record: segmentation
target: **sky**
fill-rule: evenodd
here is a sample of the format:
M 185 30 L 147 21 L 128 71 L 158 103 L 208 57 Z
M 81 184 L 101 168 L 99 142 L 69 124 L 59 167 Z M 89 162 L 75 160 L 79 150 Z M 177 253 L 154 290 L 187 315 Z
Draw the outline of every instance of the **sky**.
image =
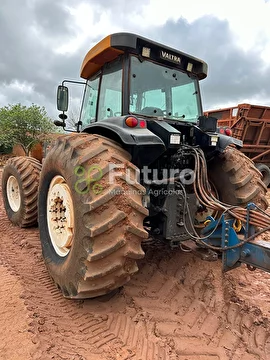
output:
M 28 106 L 33 103 L 45 107 L 50 117 L 56 119 L 58 115 L 56 104 L 56 88 L 65 79 L 80 80 L 80 68 L 83 59 L 88 50 L 104 37 L 112 33 L 124 31 L 136 33 L 188 53 L 202 59 L 208 63 L 208 77 L 200 82 L 204 110 L 237 105 L 244 102 L 270 106 L 270 0 L 264 0 L 161 0 L 0 0 L 0 107 L 10 104 L 20 103 Z

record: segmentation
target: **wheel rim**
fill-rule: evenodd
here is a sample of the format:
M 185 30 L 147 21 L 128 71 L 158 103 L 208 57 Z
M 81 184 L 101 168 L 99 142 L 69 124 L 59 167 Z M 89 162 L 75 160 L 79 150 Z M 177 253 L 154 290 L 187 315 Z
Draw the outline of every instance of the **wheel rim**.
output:
M 65 180 L 62 176 L 55 176 L 52 180 L 49 188 L 47 202 L 47 219 L 48 229 L 51 241 L 55 251 L 59 256 L 64 257 L 68 255 L 72 246 L 74 229 L 74 212 L 73 203 L 71 195 L 71 191 Z
M 7 184 L 6 191 L 9 204 L 10 208 L 15 212 L 17 212 L 19 209 L 21 205 L 21 196 L 20 191 L 19 184 L 17 180 L 14 176 L 10 176 L 8 179 Z

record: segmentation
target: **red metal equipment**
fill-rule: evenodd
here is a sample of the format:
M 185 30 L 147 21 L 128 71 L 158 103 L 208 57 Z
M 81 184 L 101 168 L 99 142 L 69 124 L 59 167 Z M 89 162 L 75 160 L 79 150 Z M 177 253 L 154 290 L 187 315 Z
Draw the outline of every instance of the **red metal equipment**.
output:
M 263 181 L 269 186 L 270 178 L 270 107 L 258 105 L 244 104 L 239 104 L 234 107 L 212 110 L 205 112 L 205 115 L 214 117 L 218 119 L 218 125 L 224 134 L 228 133 L 225 131 L 230 128 L 232 132 L 232 136 L 243 141 L 243 147 L 241 151 L 255 162 L 257 167 L 263 173 Z
M 218 118 L 218 127 L 230 127 L 232 131 L 232 136 L 243 141 L 243 146 L 242 151 L 256 163 L 262 163 L 268 165 L 270 168 L 270 107 L 257 105 L 245 104 L 240 104 L 235 107 L 206 111 L 204 115 L 211 116 Z

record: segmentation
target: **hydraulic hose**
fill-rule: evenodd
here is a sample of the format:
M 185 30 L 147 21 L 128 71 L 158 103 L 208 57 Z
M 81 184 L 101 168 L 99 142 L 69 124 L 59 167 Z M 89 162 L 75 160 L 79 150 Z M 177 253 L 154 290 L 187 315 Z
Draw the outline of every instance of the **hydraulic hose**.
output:
M 261 209 L 256 206 L 256 210 L 248 210 L 244 208 L 237 206 L 232 206 L 228 204 L 224 203 L 219 200 L 212 194 L 210 185 L 208 181 L 207 166 L 205 157 L 203 152 L 201 149 L 188 146 L 187 147 L 194 158 L 195 162 L 194 172 L 195 178 L 193 185 L 196 196 L 200 203 L 204 206 L 219 212 L 223 212 L 225 211 L 229 214 L 234 218 L 240 220 L 244 223 L 248 222 L 247 221 L 248 213 L 249 211 L 249 223 L 254 226 L 262 228 L 270 228 L 270 216 L 265 212 Z

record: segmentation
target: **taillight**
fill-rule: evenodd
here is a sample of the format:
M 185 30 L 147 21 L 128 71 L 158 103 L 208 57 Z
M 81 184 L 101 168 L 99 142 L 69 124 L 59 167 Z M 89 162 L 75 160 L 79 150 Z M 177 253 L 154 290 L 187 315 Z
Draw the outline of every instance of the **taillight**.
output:
M 144 120 L 140 120 L 139 124 L 140 128 L 146 128 L 146 121 Z
M 129 127 L 133 128 L 137 126 L 139 122 L 137 118 L 130 116 L 131 117 L 127 117 L 125 120 L 125 124 Z
M 224 134 L 225 132 L 226 131 L 222 128 L 220 128 L 219 131 L 219 133 Z
M 230 128 L 226 128 L 225 130 L 225 134 L 228 136 L 232 136 L 232 130 Z

